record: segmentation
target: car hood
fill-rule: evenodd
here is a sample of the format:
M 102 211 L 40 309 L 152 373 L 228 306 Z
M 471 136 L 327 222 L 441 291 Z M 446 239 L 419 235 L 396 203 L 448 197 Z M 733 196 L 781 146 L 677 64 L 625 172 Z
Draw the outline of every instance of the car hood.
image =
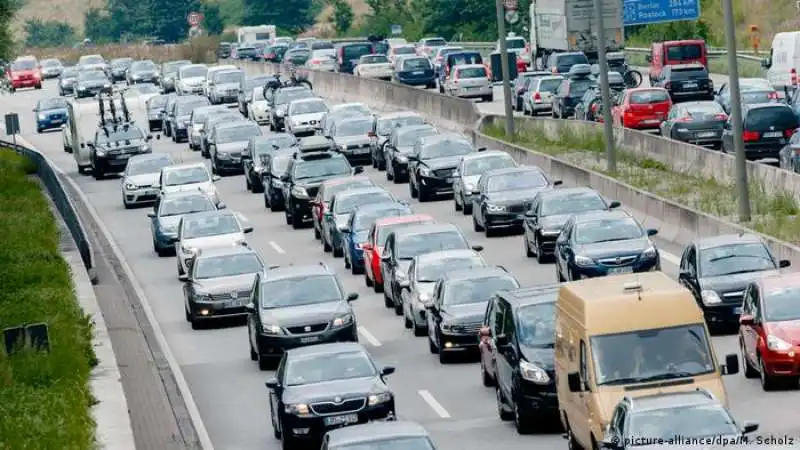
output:
M 125 177 L 124 182 L 134 184 L 138 186 L 151 186 L 157 183 L 159 179 L 159 173 L 145 173 L 147 174 L 131 175 Z
M 399 259 L 398 261 L 397 259 L 398 268 L 396 272 L 399 273 L 408 274 L 408 270 L 410 266 L 412 261 L 410 260 Z
M 489 194 L 488 201 L 494 203 L 517 203 L 527 201 L 532 201 L 536 194 L 544 188 L 538 189 L 529 189 L 509 191 L 495 192 Z
M 443 169 L 448 168 L 456 168 L 464 155 L 460 155 L 456 157 L 445 157 L 425 160 L 420 163 L 424 165 L 433 170 Z
M 476 186 L 480 178 L 480 175 L 471 175 L 467 176 L 462 176 L 461 178 L 462 180 L 465 185 L 469 184 L 473 186 Z
M 199 294 L 209 294 L 224 293 L 249 289 L 252 285 L 255 278 L 255 274 L 242 274 L 238 275 L 210 279 L 196 280 L 194 283 L 195 292 Z
M 205 182 L 181 185 L 167 186 L 162 188 L 162 192 L 168 193 L 177 192 L 201 191 L 206 193 L 210 192 L 214 190 L 214 184 L 210 181 Z
M 108 80 L 92 79 L 90 80 L 83 80 L 78 82 L 79 85 L 86 86 L 103 86 L 109 83 Z
M 75 83 L 77 78 L 75 77 L 65 77 L 59 79 L 59 82 L 63 84 L 71 84 Z
M 295 122 L 321 121 L 323 117 L 324 117 L 326 113 L 322 112 L 319 113 L 295 114 L 291 116 L 291 120 Z
M 451 320 L 457 323 L 468 323 L 481 322 L 484 317 L 489 299 L 487 297 L 486 301 L 482 301 L 478 302 L 461 305 L 452 305 L 446 306 L 443 312 L 447 319 Z
M 523 344 L 520 347 L 523 355 L 527 361 L 540 367 L 548 371 L 554 370 L 554 348 L 546 348 L 527 346 Z
M 232 233 L 194 238 L 182 240 L 182 245 L 187 248 L 203 249 L 210 248 L 228 247 L 237 245 L 241 245 L 242 242 L 246 242 L 244 234 L 241 232 L 235 232 L 237 233 Z
M 350 310 L 346 302 L 340 301 L 331 301 L 327 302 L 305 305 L 261 310 L 265 322 L 272 323 L 284 328 L 310 324 L 331 322 L 334 318 L 348 313 Z
M 398 146 L 394 149 L 399 153 L 406 155 L 410 154 L 413 150 L 413 146 L 409 145 L 410 146 Z
M 251 107 L 261 110 L 266 110 L 268 106 L 268 102 L 265 100 L 255 100 L 251 102 Z
M 183 78 L 181 81 L 182 83 L 190 85 L 197 85 L 202 83 L 205 81 L 205 77 L 189 77 L 187 78 Z
M 108 151 L 113 150 L 129 148 L 134 147 L 139 147 L 145 144 L 147 142 L 143 139 L 134 139 L 136 140 L 122 141 L 115 141 L 104 144 L 98 147 Z
M 132 71 L 131 74 L 133 76 L 150 76 L 155 75 L 156 71 L 153 69 L 149 70 L 140 70 Z
M 781 273 L 777 270 L 768 270 L 766 271 L 760 271 L 744 273 L 710 277 L 702 277 L 699 281 L 702 290 L 711 290 L 720 293 L 735 291 L 744 291 L 749 283 L 767 276 Z
M 561 230 L 566 223 L 572 215 L 555 215 L 544 217 L 539 218 L 539 222 L 543 230 Z
M 359 397 L 365 397 L 374 392 L 384 392 L 386 389 L 378 377 L 368 377 L 309 384 L 298 386 L 288 386 L 284 391 L 284 402 L 288 404 L 297 403 L 304 403 L 309 404 L 321 401 L 329 401 L 336 397 L 346 398 Z
M 334 138 L 336 145 L 346 145 L 369 144 L 371 141 L 369 137 L 364 135 L 357 135 L 355 136 L 338 136 Z
M 172 232 L 177 232 L 177 228 L 183 215 L 176 215 L 172 216 L 163 216 L 158 218 L 158 223 L 161 229 L 165 231 Z
M 215 84 L 214 89 L 217 91 L 238 91 L 239 84 L 237 83 L 221 83 L 216 85 Z
M 634 253 L 640 253 L 653 245 L 648 238 L 637 238 L 623 241 L 613 241 L 579 245 L 576 250 L 576 254 L 590 258 L 606 258 L 618 256 L 628 256 Z
M 231 153 L 236 152 L 240 152 L 245 149 L 248 145 L 248 141 L 236 141 L 234 142 L 230 142 L 223 144 L 217 146 L 218 151 Z

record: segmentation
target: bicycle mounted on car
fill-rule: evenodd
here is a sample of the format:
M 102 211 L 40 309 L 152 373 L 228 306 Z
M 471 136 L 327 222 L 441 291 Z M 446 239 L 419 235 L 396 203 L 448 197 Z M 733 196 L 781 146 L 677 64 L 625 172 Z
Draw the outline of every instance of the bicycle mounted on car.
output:
M 289 78 L 287 79 L 282 78 L 280 71 L 274 74 L 273 78 L 266 83 L 263 90 L 263 94 L 266 99 L 267 95 L 267 92 L 285 87 L 298 87 L 303 86 L 313 91 L 313 84 L 307 79 L 307 75 L 303 74 L 298 74 L 294 66 L 289 66 Z

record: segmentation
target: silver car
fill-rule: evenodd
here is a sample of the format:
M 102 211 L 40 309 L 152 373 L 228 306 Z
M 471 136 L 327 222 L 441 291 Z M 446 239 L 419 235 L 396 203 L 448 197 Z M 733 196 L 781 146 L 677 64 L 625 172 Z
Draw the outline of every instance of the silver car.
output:
M 517 163 L 507 152 L 492 150 L 465 155 L 461 161 L 454 176 L 455 179 L 453 184 L 454 198 L 454 209 L 457 211 L 463 211 L 464 216 L 472 213 L 472 207 L 473 193 L 476 188 L 481 175 L 489 170 L 513 167 L 517 167 Z
M 446 273 L 454 270 L 467 269 L 477 267 L 487 267 L 487 263 L 476 251 L 468 249 L 450 250 L 427 253 L 417 256 L 412 261 L 408 272 L 409 285 L 408 289 L 404 289 L 401 294 L 405 328 L 413 328 L 415 336 L 425 336 L 427 332 L 427 324 L 426 311 L 432 304 L 434 289 L 439 278 Z
M 175 92 L 179 95 L 202 94 L 205 80 L 208 69 L 208 66 L 204 64 L 191 64 L 180 68 L 175 79 Z
M 150 153 L 131 157 L 123 173 L 121 182 L 122 188 L 123 205 L 126 209 L 138 205 L 151 203 L 156 201 L 159 194 L 158 182 L 162 168 L 170 166 L 173 162 L 168 154 L 160 153 Z
M 549 76 L 534 79 L 530 83 L 529 88 L 525 93 L 523 99 L 523 113 L 526 115 L 536 115 L 542 113 L 550 113 L 552 110 L 553 98 L 563 80 L 562 76 Z
M 244 72 L 240 70 L 226 70 L 213 73 L 209 82 L 209 99 L 211 103 L 216 105 L 221 104 L 230 104 L 238 102 L 238 91 L 241 80 L 244 76 Z
M 185 164 L 168 166 L 161 169 L 158 184 L 160 196 L 173 192 L 196 191 L 200 191 L 208 195 L 217 205 L 220 199 L 214 182 L 221 178 L 213 175 L 213 178 L 203 162 Z
M 464 98 L 480 98 L 484 101 L 490 102 L 494 100 L 493 91 L 493 87 L 488 74 L 486 67 L 480 64 L 467 64 L 455 66 L 446 80 L 444 87 L 445 93 L 454 96 Z
M 305 64 L 306 68 L 318 71 L 331 72 L 335 71 L 336 65 L 336 58 L 335 49 L 320 49 L 312 51 L 309 58 Z
M 189 127 L 188 134 L 189 148 L 194 151 L 200 151 L 201 145 L 202 131 L 207 117 L 212 114 L 218 111 L 227 113 L 229 110 L 225 105 L 210 105 L 194 108 L 192 111 L 189 122 Z
M 325 101 L 320 98 L 306 98 L 290 102 L 286 118 L 286 122 L 287 132 L 299 136 L 313 135 L 316 131 L 325 115 L 329 110 Z
M 269 123 L 271 113 L 269 103 L 264 96 L 264 91 L 263 87 L 258 87 L 253 89 L 252 94 L 252 98 L 249 104 L 248 111 L 248 118 L 251 120 L 256 122 L 260 125 L 265 125 Z
M 185 215 L 180 220 L 177 237 L 173 239 L 177 258 L 177 270 L 179 279 L 187 280 L 187 273 L 191 273 L 194 259 L 202 250 L 214 248 L 229 247 L 236 245 L 249 246 L 246 239 L 245 234 L 253 231 L 252 226 L 245 226 L 243 216 L 225 209 L 221 210 L 203 212 Z
M 64 67 L 60 60 L 55 58 L 45 59 L 40 61 L 40 70 L 43 78 L 47 79 L 59 77 L 63 71 Z

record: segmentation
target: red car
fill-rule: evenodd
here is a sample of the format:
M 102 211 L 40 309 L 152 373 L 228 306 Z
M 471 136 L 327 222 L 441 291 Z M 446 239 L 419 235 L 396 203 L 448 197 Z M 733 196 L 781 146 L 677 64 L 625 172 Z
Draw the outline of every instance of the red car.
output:
M 321 185 L 315 198 L 311 203 L 312 207 L 312 219 L 315 238 L 320 239 L 322 230 L 322 219 L 326 210 L 331 200 L 336 193 L 349 189 L 374 186 L 374 182 L 365 176 L 347 177 L 335 178 L 324 181 Z
M 612 107 L 613 122 L 617 126 L 640 130 L 659 129 L 661 124 L 667 117 L 672 104 L 668 91 L 662 88 L 636 88 L 625 91 L 617 106 Z
M 748 378 L 760 378 L 763 390 L 773 390 L 780 387 L 797 388 L 800 377 L 800 274 L 794 273 L 766 277 L 751 283 L 745 291 L 739 330 L 739 338 L 744 368 L 744 375 Z
M 18 59 L 7 66 L 6 75 L 11 84 L 11 90 L 13 93 L 16 89 L 29 88 L 42 89 L 42 78 L 38 63 L 36 59 L 31 57 L 27 57 Z
M 376 292 L 382 292 L 383 288 L 383 275 L 381 272 L 381 257 L 383 246 L 388 235 L 393 231 L 406 226 L 435 223 L 435 219 L 430 216 L 422 214 L 415 214 L 405 216 L 389 217 L 377 220 L 370 229 L 366 243 L 362 245 L 365 269 L 365 281 L 367 285 L 373 287 Z

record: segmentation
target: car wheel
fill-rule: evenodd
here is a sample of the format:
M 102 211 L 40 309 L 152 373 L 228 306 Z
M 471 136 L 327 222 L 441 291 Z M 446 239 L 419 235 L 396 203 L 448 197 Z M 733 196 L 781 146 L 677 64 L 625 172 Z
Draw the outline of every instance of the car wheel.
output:
M 344 252 L 343 250 L 343 257 L 345 269 L 351 269 L 352 266 L 349 260 L 348 256 L 348 252 Z
M 483 226 L 479 224 L 475 215 L 476 214 L 472 214 L 472 218 L 473 226 L 474 231 L 479 232 L 484 231 L 484 227 Z
M 529 241 L 527 237 L 526 233 L 523 233 L 524 246 L 525 248 L 526 256 L 529 258 L 536 256 L 536 254 L 532 251 L 530 242 Z
M 299 229 L 303 228 L 304 224 L 301 217 L 294 214 L 292 214 L 291 217 L 291 224 L 293 229 Z
M 534 247 L 536 255 L 537 263 L 542 264 L 546 263 L 547 259 L 543 251 L 542 250 L 540 242 L 539 244 L 538 236 L 535 235 L 534 240 Z
M 329 242 L 324 233 L 322 233 L 321 238 L 323 245 L 323 250 L 325 253 L 329 253 L 333 251 L 332 247 Z
M 761 384 L 763 391 L 772 391 L 778 388 L 780 384 L 780 378 L 774 376 L 768 373 L 763 359 L 759 356 L 758 360 L 759 366 L 759 371 Z
M 285 221 L 287 225 L 291 225 L 292 223 L 292 218 L 288 211 L 288 207 L 287 210 L 285 212 Z
M 460 195 L 456 196 L 454 194 L 454 200 L 453 198 L 454 205 L 454 209 L 456 212 L 464 210 L 463 209 L 462 205 L 459 201 L 459 199 Z
M 740 339 L 740 352 L 743 363 L 744 369 L 743 373 L 745 378 L 752 379 L 758 378 L 759 374 L 758 369 L 754 368 L 747 357 L 743 344 Z
M 251 361 L 257 361 L 258 359 L 258 355 L 253 346 L 251 341 L 249 345 L 250 349 L 250 357 Z M 249 341 L 249 337 L 248 335 L 248 339 Z
M 418 200 L 421 202 L 426 202 L 430 201 L 431 197 L 431 195 L 427 189 L 423 187 L 419 187 L 417 188 L 417 192 Z
M 465 201 L 464 200 L 462 211 L 463 215 L 468 215 L 472 214 L 472 204 Z
M 519 402 L 512 400 L 513 406 L 513 418 L 515 427 L 518 434 L 523 435 L 531 434 L 534 430 L 533 424 L 535 423 L 531 418 L 529 413 L 520 407 Z
M 321 238 L 321 234 L 319 228 L 316 226 L 314 226 L 314 235 L 315 239 L 319 240 Z
M 244 180 L 245 178 L 246 190 L 247 191 L 252 191 L 252 184 L 251 184 L 249 176 L 245 173 Z
M 366 272 L 365 273 L 364 279 L 365 281 L 365 285 L 368 287 L 373 287 L 375 284 Z
M 409 180 L 409 189 L 411 198 L 417 198 L 418 196 L 418 190 L 417 190 L 413 181 L 414 180 Z
M 428 336 L 429 352 L 432 354 L 438 354 L 439 350 L 435 343 L 433 341 L 429 333 Z

